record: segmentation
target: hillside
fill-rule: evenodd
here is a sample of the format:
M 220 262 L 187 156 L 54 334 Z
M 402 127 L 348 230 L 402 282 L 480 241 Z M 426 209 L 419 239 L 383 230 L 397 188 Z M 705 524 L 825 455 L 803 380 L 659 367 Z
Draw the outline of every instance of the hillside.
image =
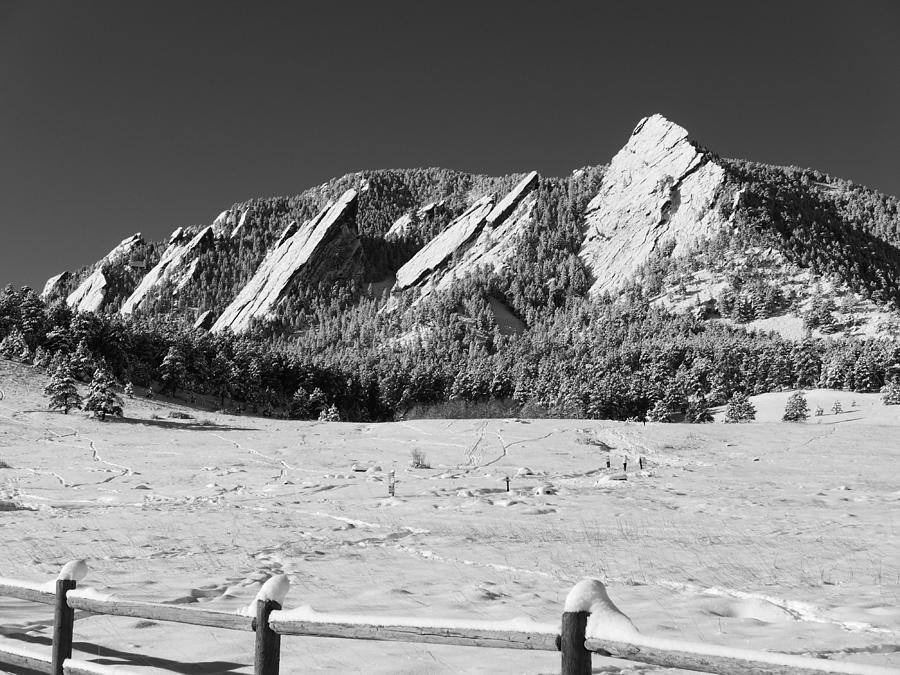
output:
M 333 404 L 346 419 L 393 419 L 402 415 L 530 412 L 536 415 L 641 419 L 662 400 L 673 421 L 725 402 L 734 391 L 757 393 L 815 386 L 877 392 L 900 368 L 894 335 L 900 322 L 900 218 L 896 199 L 818 172 L 721 158 L 691 139 L 686 130 L 656 114 L 641 121 L 609 164 L 579 169 L 563 179 L 528 174 L 488 177 L 441 169 L 364 171 L 335 179 L 292 198 L 254 199 L 228 208 L 205 228 L 178 228 L 166 244 L 145 242 L 138 234 L 124 241 L 93 266 L 52 278 L 38 300 L 31 291 L 7 289 L 0 339 L 18 326 L 28 352 L 71 353 L 82 340 L 93 358 L 106 361 L 118 378 L 145 385 L 160 381 L 162 360 L 173 347 L 185 364 L 177 384 L 229 404 L 275 415 L 314 416 Z

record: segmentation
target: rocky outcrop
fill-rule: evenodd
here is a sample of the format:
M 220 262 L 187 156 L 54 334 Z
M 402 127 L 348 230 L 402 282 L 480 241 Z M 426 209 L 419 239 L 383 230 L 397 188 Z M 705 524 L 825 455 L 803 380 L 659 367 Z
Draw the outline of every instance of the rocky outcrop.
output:
M 160 287 L 166 282 L 174 283 L 176 292 L 181 289 L 195 277 L 201 253 L 214 243 L 215 223 L 202 230 L 193 237 L 189 237 L 182 228 L 176 229 L 170 237 L 168 246 L 157 263 L 143 278 L 137 287 L 121 306 L 120 311 L 121 315 L 129 315 L 138 309 L 151 291 Z
M 394 222 L 385 235 L 385 239 L 390 240 L 399 239 L 409 234 L 413 224 L 413 217 L 408 213 L 401 216 Z M 416 210 L 415 213 L 416 219 L 421 220 L 428 218 L 444 205 L 444 201 L 439 202 L 432 202 Z
M 658 114 L 640 121 L 627 143 L 614 157 L 605 173 L 598 193 L 587 206 L 585 217 L 586 234 L 580 255 L 593 278 L 591 293 L 595 295 L 619 289 L 649 257 L 667 242 L 674 242 L 675 248 L 672 254 L 676 256 L 685 252 L 697 241 L 715 234 L 727 223 L 715 206 L 725 184 L 725 171 L 714 158 L 690 141 L 687 131 Z
M 65 271 L 50 278 L 49 278 L 45 284 L 40 296 L 45 301 L 49 300 L 58 293 L 63 286 L 69 279 L 71 275 L 70 271 Z
M 329 202 L 316 217 L 298 227 L 296 223 L 291 223 L 266 256 L 251 279 L 211 327 L 215 333 L 229 328 L 235 332 L 242 332 L 248 329 L 254 319 L 261 319 L 271 316 L 290 284 L 301 274 L 312 281 L 332 280 L 351 277 L 361 272 L 362 247 L 355 226 L 357 191 L 350 189 L 335 202 Z
M 93 273 L 86 278 L 67 298 L 67 305 L 77 312 L 96 312 L 100 310 L 105 302 L 106 290 L 108 282 L 103 270 L 108 266 L 126 264 L 133 255 L 142 254 L 145 243 L 140 233 L 136 233 L 119 244 L 100 261 Z
M 192 326 L 196 329 L 209 330 L 213 324 L 215 316 L 213 310 L 206 310 L 200 314 Z
M 493 194 L 483 197 L 470 206 L 464 213 L 449 224 L 447 228 L 427 244 L 397 272 L 395 290 L 399 292 L 417 286 L 425 293 L 447 287 L 453 280 L 464 276 L 485 265 L 498 269 L 512 256 L 515 236 L 530 223 L 537 197 L 535 191 L 538 184 L 538 173 L 531 172 L 497 203 Z
M 242 231 L 246 223 L 249 213 L 249 209 L 243 211 L 237 224 L 232 230 L 230 234 L 230 238 L 233 239 Z

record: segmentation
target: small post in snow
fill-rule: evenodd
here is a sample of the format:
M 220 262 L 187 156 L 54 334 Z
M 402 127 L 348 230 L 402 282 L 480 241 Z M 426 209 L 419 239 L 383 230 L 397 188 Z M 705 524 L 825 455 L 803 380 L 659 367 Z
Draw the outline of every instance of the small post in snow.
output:
M 510 480 L 509 476 L 507 476 L 505 477 L 506 487 L 506 492 L 509 492 L 510 490 Z
M 623 460 L 623 472 L 627 472 L 627 464 L 628 462 L 627 457 L 624 457 Z
M 56 580 L 54 619 L 53 629 L 51 666 L 53 675 L 63 675 L 64 671 L 63 666 L 64 661 L 71 658 L 72 654 L 74 619 L 74 610 L 68 606 L 66 595 L 68 591 L 76 588 L 77 582 L 74 578 L 64 578 Z
M 606 467 L 608 470 L 611 466 L 611 459 L 609 454 L 608 453 L 606 460 Z
M 278 675 L 280 666 L 280 635 L 272 630 L 269 624 L 269 616 L 272 611 L 282 609 L 281 604 L 273 600 L 258 599 L 256 603 L 256 630 L 254 668 L 254 675 Z
M 395 473 L 392 469 L 389 473 L 388 492 L 391 497 L 395 496 Z
M 643 456 L 640 456 L 639 459 L 639 466 L 640 470 L 643 470 L 644 468 L 644 460 Z

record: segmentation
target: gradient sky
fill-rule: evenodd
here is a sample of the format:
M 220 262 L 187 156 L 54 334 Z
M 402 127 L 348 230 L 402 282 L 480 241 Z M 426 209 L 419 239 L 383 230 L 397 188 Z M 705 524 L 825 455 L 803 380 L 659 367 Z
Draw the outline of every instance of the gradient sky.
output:
M 658 111 L 687 128 L 695 139 L 720 155 L 812 167 L 900 195 L 900 2 L 745 2 L 475 2 L 218 2 L 0 0 L 0 284 L 31 285 L 39 290 L 48 276 L 94 262 L 131 232 L 160 240 L 180 225 L 208 224 L 221 210 L 249 197 L 294 194 L 331 177 L 366 168 L 441 166 L 494 174 L 536 169 L 547 175 L 563 175 L 582 165 L 608 162 L 641 117 Z

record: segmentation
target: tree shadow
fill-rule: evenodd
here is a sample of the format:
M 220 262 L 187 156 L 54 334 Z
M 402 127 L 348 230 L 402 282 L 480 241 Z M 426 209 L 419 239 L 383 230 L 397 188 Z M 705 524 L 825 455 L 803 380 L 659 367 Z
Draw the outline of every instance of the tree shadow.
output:
M 257 429 L 250 427 L 244 427 L 213 423 L 212 422 L 182 421 L 159 419 L 152 419 L 123 417 L 109 420 L 106 420 L 119 423 L 150 426 L 168 429 L 191 430 L 228 431 L 253 431 Z

